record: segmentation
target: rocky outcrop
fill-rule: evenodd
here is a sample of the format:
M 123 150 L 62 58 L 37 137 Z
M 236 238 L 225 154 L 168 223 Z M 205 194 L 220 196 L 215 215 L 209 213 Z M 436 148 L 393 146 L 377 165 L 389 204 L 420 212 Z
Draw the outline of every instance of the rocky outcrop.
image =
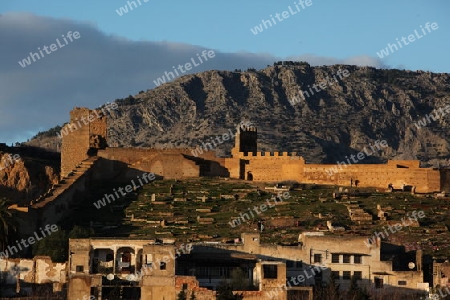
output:
M 0 152 L 0 195 L 9 199 L 16 203 L 20 204 L 35 198 L 50 188 L 53 184 L 57 184 L 59 180 L 59 155 L 55 153 L 48 153 L 38 149 L 27 147 L 23 147 L 5 148 L 3 147 Z

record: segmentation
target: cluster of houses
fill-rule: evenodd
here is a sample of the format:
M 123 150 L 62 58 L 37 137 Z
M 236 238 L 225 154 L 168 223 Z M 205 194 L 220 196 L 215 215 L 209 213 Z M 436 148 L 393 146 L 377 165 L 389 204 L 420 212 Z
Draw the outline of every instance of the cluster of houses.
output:
M 244 233 L 233 244 L 214 242 L 198 242 L 187 245 L 177 245 L 173 240 L 163 241 L 123 238 L 69 239 L 69 260 L 65 263 L 53 263 L 46 257 L 36 257 L 32 260 L 22 259 L 4 259 L 0 263 L 3 297 L 15 295 L 18 289 L 24 294 L 32 292 L 36 285 L 51 284 L 54 293 L 67 293 L 67 299 L 112 299 L 113 293 L 120 293 L 122 299 L 175 300 L 183 289 L 188 296 L 194 294 L 197 300 L 215 299 L 217 287 L 226 280 L 232 279 L 233 270 L 240 269 L 246 282 L 252 287 L 245 291 L 234 291 L 244 295 L 244 299 L 308 299 L 312 299 L 313 287 L 328 284 L 332 277 L 342 289 L 349 289 L 352 277 L 358 285 L 375 294 L 401 293 L 407 295 L 429 294 L 430 287 L 449 285 L 450 267 L 448 262 L 424 262 L 421 250 L 404 253 L 404 248 L 383 243 L 378 239 L 369 244 L 365 236 L 348 235 L 340 233 L 306 232 L 300 234 L 298 244 L 294 246 L 266 245 L 261 243 L 259 233 Z M 425 271 L 433 270 L 432 276 Z

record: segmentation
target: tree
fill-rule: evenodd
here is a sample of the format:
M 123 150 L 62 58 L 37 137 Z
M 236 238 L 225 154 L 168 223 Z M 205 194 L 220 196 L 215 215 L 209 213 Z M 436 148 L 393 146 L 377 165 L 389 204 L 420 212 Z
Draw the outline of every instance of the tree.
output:
M 79 226 L 74 226 L 72 230 L 68 233 L 64 230 L 59 227 L 57 231 L 47 236 L 38 242 L 37 244 L 33 245 L 33 256 L 39 255 L 50 256 L 53 262 L 64 262 L 68 260 L 68 250 L 69 238 L 87 238 L 91 236 L 90 230 Z
M 234 295 L 232 292 L 233 290 L 230 284 L 229 285 L 226 281 L 222 281 L 217 288 L 217 295 L 216 299 L 219 300 L 242 300 L 244 296 L 241 293 L 240 295 L 238 294 Z
M 92 235 L 90 230 L 77 225 L 75 225 L 69 234 L 69 238 L 88 238 Z
M 67 261 L 68 257 L 68 236 L 67 232 L 58 227 L 58 231 L 54 232 L 50 235 L 49 235 L 42 239 L 37 243 L 33 245 L 33 256 L 41 255 L 46 256 L 50 256 L 53 262 L 63 262 Z
M 321 300 L 341 300 L 343 299 L 341 295 L 340 288 L 339 284 L 336 284 L 335 277 L 332 273 L 331 275 L 328 284 L 324 287 L 320 286 L 322 285 L 317 285 L 314 289 L 314 299 Z
M 196 297 L 194 292 L 192 292 L 191 295 L 190 300 L 196 300 Z
M 181 293 L 178 293 L 177 298 L 177 300 L 187 300 L 187 296 L 185 291 L 184 289 L 179 292 Z
M 356 300 L 370 300 L 371 297 L 370 296 L 366 290 L 359 287 L 357 283 L 357 277 L 353 276 L 352 276 L 350 284 L 350 287 L 347 293 L 347 299 Z
M 241 268 L 236 268 L 232 270 L 230 275 L 231 279 L 230 285 L 231 285 L 232 290 L 236 291 L 253 290 L 257 290 L 251 283 L 249 279 Z
M 0 248 L 3 252 L 7 246 L 10 241 L 12 241 L 14 236 L 17 232 L 17 227 L 15 211 L 13 210 L 9 210 L 8 208 L 11 204 L 9 200 L 5 198 L 1 198 L 0 201 Z

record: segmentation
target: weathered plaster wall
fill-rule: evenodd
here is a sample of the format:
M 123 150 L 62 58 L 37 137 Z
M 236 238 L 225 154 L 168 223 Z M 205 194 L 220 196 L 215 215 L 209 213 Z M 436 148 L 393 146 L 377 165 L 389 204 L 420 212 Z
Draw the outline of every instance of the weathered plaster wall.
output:
M 62 286 L 67 283 L 66 274 L 66 263 L 53 263 L 50 257 L 44 256 L 37 256 L 32 259 L 23 259 L 19 258 L 11 259 L 0 259 L 0 281 L 3 286 L 0 290 L 0 296 L 11 296 L 15 294 L 15 289 L 18 278 L 20 281 L 21 289 L 26 292 L 31 293 L 31 284 L 43 284 L 54 283 L 53 287 L 54 291 L 60 291 Z

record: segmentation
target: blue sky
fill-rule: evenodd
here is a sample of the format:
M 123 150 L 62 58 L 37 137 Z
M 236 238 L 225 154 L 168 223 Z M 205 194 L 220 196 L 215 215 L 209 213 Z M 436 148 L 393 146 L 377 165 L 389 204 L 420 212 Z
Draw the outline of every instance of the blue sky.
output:
M 9 143 L 25 140 L 40 131 L 68 121 L 68 113 L 73 106 L 87 106 L 93 108 L 109 101 L 155 87 L 152 81 L 176 64 L 186 62 L 202 49 L 214 49 L 217 54 L 216 59 L 195 69 L 191 73 L 210 69 L 261 68 L 277 59 L 305 60 L 314 65 L 342 63 L 449 73 L 450 63 L 448 56 L 450 45 L 450 1 L 382 0 L 378 1 L 342 0 L 312 0 L 312 5 L 256 35 L 250 30 L 272 15 L 285 11 L 297 1 L 242 0 L 214 1 L 201 0 L 183 1 L 142 1 L 140 6 L 120 17 L 115 11 L 128 3 L 123 0 L 83 0 L 73 1 L 51 0 L 1 0 L 0 7 L 0 81 L 0 103 L 4 109 L 0 112 L 0 140 Z M 24 68 L 17 63 L 39 47 L 50 44 L 57 38 L 69 30 L 81 32 L 80 40 Z M 376 53 L 397 39 L 412 34 L 427 22 L 437 22 L 440 28 L 380 60 Z M 26 119 L 16 123 L 24 114 Z

